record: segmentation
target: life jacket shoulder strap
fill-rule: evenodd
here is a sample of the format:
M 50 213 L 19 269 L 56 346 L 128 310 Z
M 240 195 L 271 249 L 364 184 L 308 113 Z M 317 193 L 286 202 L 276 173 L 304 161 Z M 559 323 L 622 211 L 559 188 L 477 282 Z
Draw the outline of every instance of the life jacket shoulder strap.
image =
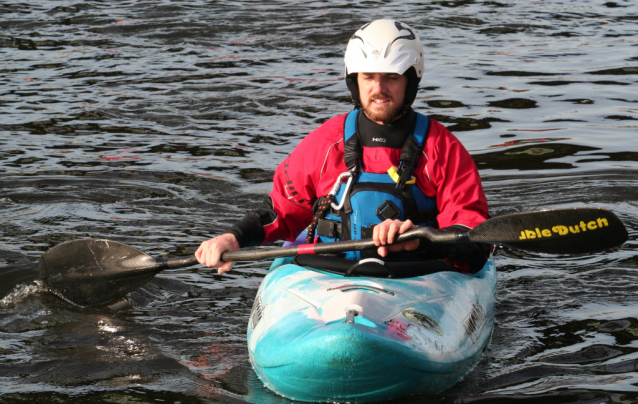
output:
M 356 133 L 356 122 L 359 110 L 354 110 L 347 114 L 344 124 L 344 140 L 347 141 Z
M 356 136 L 357 130 L 357 118 L 359 110 L 354 110 L 347 114 L 344 124 L 344 162 L 349 171 L 357 171 L 359 167 L 358 162 L 362 154 L 361 140 Z
M 399 180 L 397 183 L 397 188 L 403 189 L 408 181 L 410 181 L 413 173 L 417 166 L 429 134 L 430 124 L 429 126 L 430 121 L 428 117 L 420 113 L 416 113 L 417 119 L 413 134 L 407 138 L 400 156 L 400 165 L 397 173 L 399 176 Z
M 417 112 L 417 120 L 415 128 L 413 135 L 417 141 L 420 147 L 423 148 L 427 139 L 429 132 L 429 125 L 430 121 L 428 117 L 422 114 Z

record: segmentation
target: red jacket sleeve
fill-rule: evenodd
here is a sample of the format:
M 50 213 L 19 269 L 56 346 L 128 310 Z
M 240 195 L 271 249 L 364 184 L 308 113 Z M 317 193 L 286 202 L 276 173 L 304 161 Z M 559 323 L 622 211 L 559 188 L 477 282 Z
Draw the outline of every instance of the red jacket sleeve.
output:
M 487 200 L 482 187 L 479 173 L 471 156 L 458 139 L 453 135 L 442 125 L 435 120 L 431 120 L 431 126 L 428 138 L 417 170 L 417 180 L 420 186 L 428 196 L 436 196 L 439 213 L 437 220 L 440 228 L 456 225 L 461 225 L 473 228 L 488 218 L 488 209 Z
M 276 215 L 276 219 L 264 227 L 265 237 L 263 244 L 268 244 L 281 239 L 292 241 L 310 224 L 313 215 L 312 206 L 317 198 L 319 183 L 326 164 L 331 164 L 326 160 L 334 145 L 343 140 L 343 125 L 345 114 L 331 119 L 305 137 L 287 158 L 277 167 L 273 180 L 273 189 L 270 195 Z M 319 193 L 324 192 L 323 188 Z

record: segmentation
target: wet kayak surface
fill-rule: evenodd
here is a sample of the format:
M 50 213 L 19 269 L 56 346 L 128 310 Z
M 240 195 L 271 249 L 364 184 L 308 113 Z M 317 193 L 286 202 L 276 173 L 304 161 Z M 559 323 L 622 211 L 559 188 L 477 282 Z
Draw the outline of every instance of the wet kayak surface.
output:
M 76 309 L 43 291 L 37 268 L 38 258 L 51 247 L 71 239 L 95 237 L 120 241 L 157 257 L 191 255 L 202 240 L 220 233 L 269 194 L 273 170 L 305 135 L 330 117 L 351 111 L 350 97 L 343 79 L 343 53 L 348 39 L 360 25 L 387 16 L 410 24 L 418 33 L 426 50 L 426 70 L 414 107 L 446 125 L 470 151 L 482 176 L 492 215 L 541 209 L 589 206 L 612 209 L 628 227 L 630 239 L 623 247 L 591 255 L 557 256 L 503 249 L 497 250 L 498 286 L 493 343 L 477 366 L 462 382 L 428 400 L 443 403 L 629 402 L 638 400 L 638 298 L 636 293 L 638 213 L 638 95 L 638 7 L 631 1 L 437 1 L 417 3 L 377 1 L 333 2 L 269 1 L 1 1 L 0 5 L 0 382 L 0 402 L 56 402 L 289 403 L 263 387 L 250 366 L 245 333 L 255 295 L 270 262 L 240 263 L 224 277 L 199 267 L 166 271 L 116 305 L 97 309 Z M 396 402 L 423 402 L 423 396 Z

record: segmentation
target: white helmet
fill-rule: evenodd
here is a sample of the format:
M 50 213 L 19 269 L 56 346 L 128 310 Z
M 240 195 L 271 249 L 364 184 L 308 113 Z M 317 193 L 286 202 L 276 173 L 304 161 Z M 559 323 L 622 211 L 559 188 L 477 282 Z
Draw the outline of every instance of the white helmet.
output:
M 345 54 L 345 61 L 346 75 L 354 73 L 391 73 L 404 74 L 410 67 L 414 67 L 417 78 L 422 78 L 424 68 L 423 49 L 419 39 L 408 25 L 392 20 L 383 19 L 371 22 L 361 27 L 349 40 Z
M 349 40 L 344 57 L 345 63 L 346 83 L 351 92 L 356 108 L 361 108 L 356 73 L 387 73 L 406 74 L 408 81 L 404 102 L 404 106 L 410 106 L 416 97 L 418 86 L 424 71 L 423 49 L 419 39 L 408 25 L 394 20 L 380 19 L 362 26 Z

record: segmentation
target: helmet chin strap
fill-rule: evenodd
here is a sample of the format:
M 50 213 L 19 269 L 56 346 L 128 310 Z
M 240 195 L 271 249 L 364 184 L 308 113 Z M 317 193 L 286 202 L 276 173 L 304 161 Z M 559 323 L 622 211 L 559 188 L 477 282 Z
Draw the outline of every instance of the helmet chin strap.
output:
M 403 110 L 407 110 L 413 103 L 416 97 L 418 90 L 418 86 L 420 82 L 421 78 L 417 77 L 416 72 L 414 67 L 410 67 L 404 74 L 408 78 L 403 106 Z M 351 93 L 353 103 L 355 104 L 355 109 L 361 109 L 362 107 L 357 80 L 357 73 L 351 73 L 346 76 L 346 84 Z

